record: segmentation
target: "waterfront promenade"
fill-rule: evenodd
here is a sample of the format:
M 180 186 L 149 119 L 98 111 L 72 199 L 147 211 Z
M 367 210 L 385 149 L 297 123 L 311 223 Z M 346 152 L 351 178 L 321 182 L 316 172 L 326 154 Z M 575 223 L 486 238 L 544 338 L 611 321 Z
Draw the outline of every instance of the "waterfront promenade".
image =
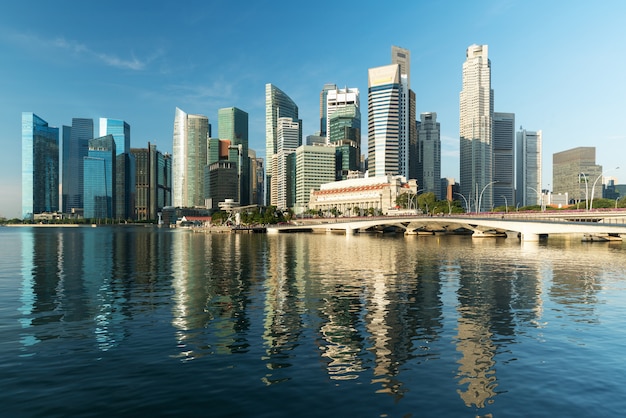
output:
M 522 241 L 536 241 L 543 237 L 556 234 L 581 235 L 583 240 L 596 241 L 621 240 L 621 236 L 626 234 L 626 211 L 583 211 L 490 213 L 456 214 L 441 216 L 431 216 L 423 215 L 341 218 L 323 218 L 299 220 L 293 224 L 266 228 L 268 233 L 279 233 L 305 231 L 322 232 L 343 231 L 347 234 L 369 231 L 383 231 L 391 228 L 404 231 L 405 235 L 418 234 L 432 234 L 440 232 L 452 232 L 460 230 L 472 231 L 472 237 L 479 238 L 509 235 L 511 233 L 517 234 Z

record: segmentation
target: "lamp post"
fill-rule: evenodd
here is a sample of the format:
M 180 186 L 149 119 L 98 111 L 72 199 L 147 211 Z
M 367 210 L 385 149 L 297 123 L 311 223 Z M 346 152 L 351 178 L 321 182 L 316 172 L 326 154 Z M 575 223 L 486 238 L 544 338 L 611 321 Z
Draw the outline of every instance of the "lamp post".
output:
M 477 211 L 480 213 L 481 209 L 481 206 L 482 196 L 485 190 L 491 185 L 495 183 L 497 183 L 497 181 L 492 181 L 483 187 L 483 188 L 479 196 L 478 203 Z
M 466 212 L 469 213 L 469 207 L 468 202 L 464 195 L 460 193 L 456 192 L 453 194 L 456 194 L 462 197 L 465 203 L 466 207 Z
M 592 210 L 593 204 L 594 194 L 595 186 L 598 180 L 603 177 L 604 174 L 611 171 L 617 170 L 621 167 L 616 167 L 615 169 L 609 170 L 606 171 L 602 173 L 597 177 L 592 186 L 590 203 L 589 206 L 589 210 Z
M 579 181 L 580 184 L 580 178 L 581 174 L 584 178 L 585 180 L 585 186 L 586 184 L 585 191 L 585 201 L 586 205 L 585 209 L 588 211 L 589 210 L 588 203 L 588 182 L 587 175 L 584 173 L 578 173 Z
M 502 195 L 500 196 L 503 197 L 505 201 L 505 213 L 508 213 L 508 205 L 506 196 Z
M 535 191 L 540 199 L 540 203 L 541 211 L 545 211 L 544 203 L 543 194 L 539 193 L 537 190 L 530 186 L 528 186 L 526 187 L 534 191 Z

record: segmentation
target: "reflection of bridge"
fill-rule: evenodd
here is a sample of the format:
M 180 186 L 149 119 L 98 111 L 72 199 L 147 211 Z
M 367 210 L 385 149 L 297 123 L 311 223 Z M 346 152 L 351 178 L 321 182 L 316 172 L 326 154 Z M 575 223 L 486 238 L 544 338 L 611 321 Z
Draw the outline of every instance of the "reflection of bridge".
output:
M 502 236 L 510 232 L 517 233 L 523 241 L 537 241 L 540 237 L 555 234 L 583 235 L 584 239 L 601 241 L 612 240 L 621 240 L 621 235 L 626 234 L 626 211 L 608 211 L 606 212 L 584 212 L 550 213 L 542 212 L 531 214 L 483 214 L 444 216 L 391 216 L 381 217 L 318 219 L 300 220 L 295 224 L 267 228 L 268 233 L 307 231 L 344 231 L 349 234 L 366 231 L 383 231 L 387 229 L 401 230 L 406 234 L 433 234 L 439 232 L 455 232 L 461 230 L 471 231 L 473 237 Z

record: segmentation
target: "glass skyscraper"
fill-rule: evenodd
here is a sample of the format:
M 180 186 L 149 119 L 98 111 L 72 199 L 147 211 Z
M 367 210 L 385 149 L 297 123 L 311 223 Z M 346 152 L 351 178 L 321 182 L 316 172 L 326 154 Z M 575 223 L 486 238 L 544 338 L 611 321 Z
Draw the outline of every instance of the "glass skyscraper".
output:
M 265 184 L 266 192 L 266 202 L 269 204 L 271 200 L 272 186 L 273 160 L 278 148 L 277 144 L 278 136 L 278 119 L 286 117 L 290 118 L 294 121 L 299 121 L 298 107 L 293 100 L 277 87 L 269 83 L 266 86 L 266 115 L 265 119 L 266 127 L 266 180 Z M 301 122 L 300 124 L 300 130 L 302 130 Z
M 239 195 L 237 199 L 241 205 L 249 205 L 251 201 L 250 170 L 250 161 L 248 155 L 249 144 L 248 143 L 248 113 L 235 107 L 223 108 L 218 110 L 218 137 L 221 139 L 226 139 L 230 140 L 232 145 L 237 146 L 241 145 L 242 150 L 239 156 L 241 161 L 237 161 L 237 169 L 239 181 Z
M 492 147 L 493 151 L 493 175 L 492 179 L 495 183 L 492 185 L 493 195 L 493 206 L 498 207 L 508 205 L 513 205 L 515 200 L 515 162 L 514 158 L 515 140 L 515 113 L 494 112 L 492 121 L 493 127 L 493 143 Z
M 441 186 L 441 153 L 440 124 L 437 120 L 437 112 L 425 112 L 420 115 L 420 122 L 418 125 L 418 139 L 417 178 L 418 186 L 424 193 L 431 192 L 435 194 L 436 199 L 442 199 Z
M 205 179 L 204 175 L 205 167 L 208 163 L 208 141 L 211 134 L 208 116 L 189 114 L 176 107 L 175 113 L 173 138 L 172 189 L 172 199 L 174 207 L 188 208 L 205 206 Z
M 129 124 L 122 120 L 106 118 L 100 118 L 99 127 L 100 137 L 107 135 L 112 135 L 118 152 L 116 165 L 115 180 L 117 184 L 114 212 L 114 217 L 121 219 L 136 219 L 134 211 L 135 203 L 135 174 L 136 170 L 134 157 L 131 153 L 131 143 L 130 128 Z
M 59 210 L 59 128 L 49 127 L 47 122 L 31 112 L 22 112 L 22 219 L 32 220 L 35 214 L 50 212 L 55 212 Z
M 72 118 L 72 126 L 63 126 L 62 163 L 62 211 L 66 214 L 70 213 L 75 209 L 83 210 L 83 170 L 84 157 L 88 155 L 88 141 L 94 138 L 94 124 L 93 119 L 77 118 Z
M 107 136 L 93 139 L 88 142 L 88 154 L 84 159 L 83 167 L 84 171 L 84 217 L 88 219 L 110 219 L 114 218 L 114 211 L 116 195 L 116 184 L 115 180 L 116 164 L 116 145 L 112 135 L 105 135 Z

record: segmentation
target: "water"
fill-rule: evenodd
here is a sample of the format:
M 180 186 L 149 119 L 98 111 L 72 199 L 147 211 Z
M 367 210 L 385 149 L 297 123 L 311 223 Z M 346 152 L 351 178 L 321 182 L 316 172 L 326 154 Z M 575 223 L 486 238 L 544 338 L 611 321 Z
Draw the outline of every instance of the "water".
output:
M 546 243 L 521 243 L 514 239 L 474 239 L 462 236 L 433 236 L 286 234 L 209 234 L 139 227 L 106 227 L 98 228 L 0 228 L 0 413 L 6 417 L 195 416 L 228 417 L 477 417 L 564 417 L 621 416 L 626 409 L 626 327 L 626 244 L 581 243 L 579 239 L 552 238 Z

